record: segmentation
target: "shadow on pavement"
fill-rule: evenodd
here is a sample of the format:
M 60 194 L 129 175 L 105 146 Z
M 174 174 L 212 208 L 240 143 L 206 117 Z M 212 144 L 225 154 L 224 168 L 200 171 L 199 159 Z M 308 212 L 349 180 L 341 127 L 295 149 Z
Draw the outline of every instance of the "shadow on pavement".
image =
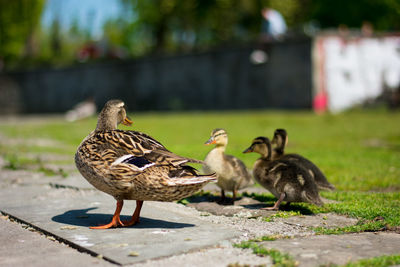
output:
M 113 214 L 89 213 L 88 212 L 96 208 L 88 208 L 86 209 L 70 210 L 59 215 L 52 217 L 52 220 L 56 222 L 66 224 L 78 226 L 83 226 L 87 227 L 91 226 L 95 226 L 110 223 Z M 161 220 L 152 219 L 144 217 L 140 217 L 140 223 L 130 227 L 135 228 L 167 228 L 172 229 L 190 227 L 194 227 L 194 224 L 180 223 L 176 222 L 172 222 Z M 121 221 L 128 220 L 131 218 L 130 216 L 121 215 Z

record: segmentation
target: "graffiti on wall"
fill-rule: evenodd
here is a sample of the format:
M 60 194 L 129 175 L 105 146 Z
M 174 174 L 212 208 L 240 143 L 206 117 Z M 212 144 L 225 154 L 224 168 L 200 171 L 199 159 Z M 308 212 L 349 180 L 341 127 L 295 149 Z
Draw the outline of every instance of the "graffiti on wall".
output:
M 391 36 L 376 38 L 359 38 L 345 39 L 339 36 L 322 36 L 315 39 L 313 51 L 314 85 L 314 99 L 313 104 L 314 108 L 318 113 L 327 110 L 336 113 L 369 100 L 374 99 L 382 94 L 384 90 L 394 90 L 400 86 L 400 36 Z

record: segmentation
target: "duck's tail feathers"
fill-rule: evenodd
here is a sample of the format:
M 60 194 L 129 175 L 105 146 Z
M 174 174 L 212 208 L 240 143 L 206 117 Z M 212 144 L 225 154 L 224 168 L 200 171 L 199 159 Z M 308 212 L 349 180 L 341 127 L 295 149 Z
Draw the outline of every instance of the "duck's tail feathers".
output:
M 326 183 L 321 183 L 317 184 L 319 190 L 332 191 L 336 190 L 335 186 L 331 184 L 328 182 Z
M 194 163 L 201 164 L 205 164 L 205 162 L 204 161 L 195 159 L 187 158 L 188 159 L 188 163 Z
M 171 178 L 168 180 L 168 184 L 172 186 L 186 185 L 203 184 L 210 182 L 215 182 L 217 181 L 217 177 L 216 174 L 211 174 L 209 175 L 200 175 L 193 177 L 194 176 L 188 177 L 175 177 Z

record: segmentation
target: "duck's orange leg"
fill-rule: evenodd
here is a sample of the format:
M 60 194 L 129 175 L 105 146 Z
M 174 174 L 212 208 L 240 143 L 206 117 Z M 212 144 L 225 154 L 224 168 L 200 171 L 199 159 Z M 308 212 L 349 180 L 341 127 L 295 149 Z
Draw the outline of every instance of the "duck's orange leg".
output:
M 120 225 L 125 225 L 121 222 L 120 218 L 120 214 L 123 206 L 123 200 L 118 200 L 117 203 L 116 209 L 112 218 L 112 220 L 109 224 L 98 226 L 94 226 L 89 228 L 92 229 L 106 229 L 114 227 L 118 227 Z
M 122 226 L 129 226 L 133 225 L 137 223 L 139 223 L 140 212 L 144 201 L 138 200 L 136 202 L 136 208 L 132 216 L 131 220 L 127 221 L 124 221 L 122 224 Z

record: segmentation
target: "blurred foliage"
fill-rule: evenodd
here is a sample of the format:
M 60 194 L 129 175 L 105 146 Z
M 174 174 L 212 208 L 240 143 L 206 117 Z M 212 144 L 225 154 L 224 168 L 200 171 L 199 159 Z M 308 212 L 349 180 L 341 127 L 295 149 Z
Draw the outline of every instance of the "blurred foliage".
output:
M 203 49 L 212 47 L 256 40 L 260 33 L 262 18 L 260 13 L 262 8 L 268 5 L 280 11 L 288 20 L 288 25 L 292 26 L 300 22 L 297 13 L 301 13 L 301 1 L 291 0 L 274 0 L 266 1 L 258 0 L 254 1 L 240 0 L 235 1 L 225 0 L 134 0 L 121 0 L 126 10 L 131 11 L 128 15 L 129 20 L 122 24 L 126 30 L 119 29 L 119 37 L 124 33 L 129 33 L 122 38 L 129 39 L 126 43 L 133 45 L 130 52 L 138 55 L 149 52 L 163 53 Z M 113 32 L 105 32 L 111 36 Z
M 15 0 L 11 1 L 5 0 L 0 0 L 0 58 L 6 62 L 14 61 L 21 58 L 29 58 L 34 56 L 36 52 L 35 50 L 36 46 L 35 34 L 38 29 L 40 19 L 43 9 L 45 1 L 41 0 L 31 1 L 33 0 Z
M 318 21 L 323 28 L 332 27 L 336 27 L 341 24 L 345 25 L 351 28 L 359 28 L 363 21 L 371 22 L 376 30 L 385 31 L 396 31 L 400 30 L 400 0 L 363 0 L 357 1 L 335 0 L 309 0 L 307 4 L 309 12 L 309 18 Z
M 179 53 L 258 41 L 262 22 L 261 9 L 268 6 L 279 11 L 285 18 L 290 30 L 289 34 L 302 33 L 305 25 L 312 25 L 318 29 L 336 28 L 340 25 L 358 29 L 364 21 L 369 21 L 377 31 L 400 31 L 400 0 L 362 0 L 356 1 L 334 0 L 170 0 L 119 0 L 121 7 L 120 16 L 103 23 L 103 35 L 100 39 L 92 40 L 89 29 L 82 29 L 77 20 L 67 29 L 62 29 L 56 13 L 51 25 L 41 25 L 40 20 L 46 0 L 0 0 L 0 58 L 5 64 L 6 69 L 34 67 L 46 65 L 60 66 L 96 60 L 123 59 L 152 54 Z

